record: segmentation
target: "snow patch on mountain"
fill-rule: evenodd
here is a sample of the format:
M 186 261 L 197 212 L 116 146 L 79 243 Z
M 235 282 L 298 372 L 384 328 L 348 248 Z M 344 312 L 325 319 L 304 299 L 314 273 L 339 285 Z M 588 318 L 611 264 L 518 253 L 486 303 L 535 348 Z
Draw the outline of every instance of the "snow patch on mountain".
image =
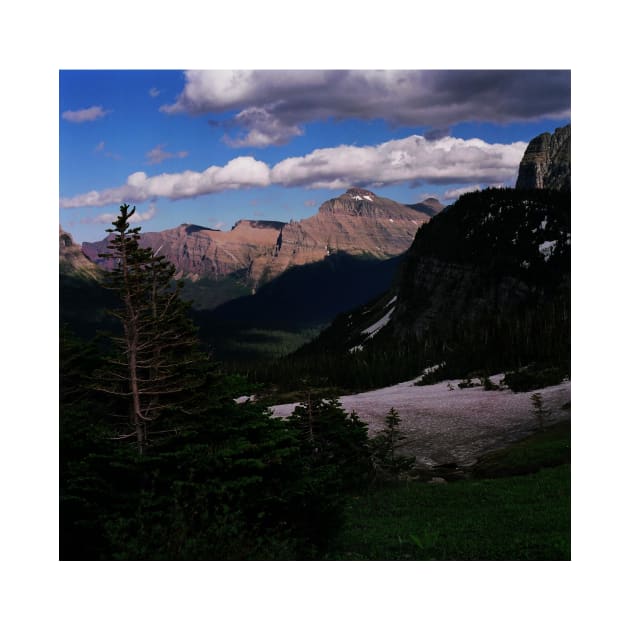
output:
M 544 256 L 545 262 L 547 262 L 551 256 L 557 244 L 557 239 L 552 241 L 545 241 L 539 245 L 538 249 L 540 253 Z
M 392 314 L 396 307 L 392 307 L 384 316 L 375 323 L 362 331 L 362 334 L 367 334 L 369 339 L 375 335 L 385 326 L 389 323 Z

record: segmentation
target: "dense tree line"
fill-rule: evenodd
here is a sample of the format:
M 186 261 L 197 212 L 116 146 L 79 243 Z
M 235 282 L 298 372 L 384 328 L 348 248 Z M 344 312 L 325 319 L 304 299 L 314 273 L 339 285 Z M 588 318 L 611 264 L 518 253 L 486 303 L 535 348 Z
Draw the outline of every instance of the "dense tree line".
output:
M 386 328 L 376 336 L 371 346 L 363 352 L 348 352 L 341 339 L 324 346 L 320 345 L 322 338 L 291 355 L 275 361 L 256 364 L 240 370 L 255 382 L 273 383 L 286 390 L 298 390 L 305 379 L 315 387 L 338 388 L 342 391 L 358 391 L 385 386 L 416 377 L 427 367 L 444 363 L 444 368 L 434 374 L 442 378 L 462 378 L 473 372 L 490 374 L 515 369 L 534 363 L 562 367 L 568 375 L 570 362 L 570 295 L 560 294 L 546 302 L 523 305 L 517 310 L 500 313 L 489 311 L 484 316 L 469 320 L 439 321 L 419 339 L 409 336 L 403 339 L 390 336 Z
M 348 415 L 335 400 L 308 398 L 286 422 L 272 417 L 264 406 L 253 402 L 237 405 L 234 381 L 199 347 L 177 284 L 173 284 L 174 269 L 164 258 L 139 245 L 139 228 L 130 228 L 129 220 L 135 211 L 124 205 L 114 225 L 109 255 L 116 263 L 105 284 L 119 300 L 111 315 L 120 321 L 120 328 L 105 339 L 86 343 L 62 327 L 60 340 L 60 555 L 62 559 L 287 559 L 320 557 L 339 526 L 347 493 L 363 486 L 375 477 L 366 426 L 354 415 Z

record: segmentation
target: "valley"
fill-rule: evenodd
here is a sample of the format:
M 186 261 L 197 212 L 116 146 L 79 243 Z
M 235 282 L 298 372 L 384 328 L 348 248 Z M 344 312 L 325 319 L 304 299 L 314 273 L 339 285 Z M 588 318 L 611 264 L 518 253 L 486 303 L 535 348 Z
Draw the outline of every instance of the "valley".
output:
M 288 223 L 260 220 L 239 220 L 229 232 L 187 224 L 160 232 L 140 232 L 140 244 L 157 251 L 177 268 L 177 277 L 184 283 L 182 296 L 192 302 L 192 315 L 201 337 L 218 359 L 238 362 L 281 358 L 313 339 L 339 314 L 375 298 L 389 287 L 418 227 L 444 208 L 438 200 L 429 198 L 422 202 L 409 206 L 379 196 L 368 190 L 351 188 L 340 196 L 324 203 L 315 215 L 301 221 Z M 80 302 L 84 293 L 99 294 L 98 286 L 89 284 L 112 267 L 112 262 L 99 255 L 108 251 L 109 239 L 77 245 L 65 231 L 60 238 L 61 281 L 66 297 L 62 303 L 62 319 L 70 320 L 75 330 L 85 334 L 86 321 L 107 326 L 102 309 L 90 314 L 89 301 L 79 315 L 73 304 Z M 81 262 L 81 279 L 73 280 L 77 267 L 77 259 Z M 71 292 L 77 282 L 83 287 L 73 299 Z M 96 299 L 92 303 L 97 306 L 104 299 Z

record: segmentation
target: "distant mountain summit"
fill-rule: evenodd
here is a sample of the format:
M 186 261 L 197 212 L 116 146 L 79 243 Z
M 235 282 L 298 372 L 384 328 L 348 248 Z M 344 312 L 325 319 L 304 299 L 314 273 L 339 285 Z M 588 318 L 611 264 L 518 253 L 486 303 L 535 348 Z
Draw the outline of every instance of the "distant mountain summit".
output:
M 518 177 L 516 184 L 516 189 L 538 189 L 545 188 L 566 191 L 570 190 L 571 152 L 571 124 L 561 128 L 557 128 L 553 134 L 543 133 L 530 141 L 520 165 Z
M 428 216 L 432 217 L 434 216 L 443 210 L 445 206 L 437 199 L 433 197 L 429 197 L 421 202 L 414 204 L 409 204 L 408 207 L 414 210 L 416 210 L 428 215 Z
M 326 213 L 339 214 L 347 213 L 353 215 L 371 214 L 378 206 L 374 203 L 377 198 L 375 194 L 368 190 L 357 188 L 351 188 L 338 197 L 327 201 L 320 207 L 319 212 Z
M 254 220 L 239 220 L 230 231 L 224 232 L 187 224 L 159 232 L 141 232 L 141 244 L 157 250 L 175 265 L 180 276 L 196 281 L 202 278 L 220 279 L 238 273 L 253 289 L 278 276 L 292 266 L 317 262 L 334 253 L 339 253 L 385 259 L 399 255 L 410 246 L 419 227 L 443 207 L 434 198 L 410 207 L 361 188 L 350 188 L 345 193 L 322 204 L 317 214 L 304 220 L 285 223 L 276 221 Z M 107 267 L 108 262 L 100 258 L 99 254 L 107 251 L 107 238 L 100 242 L 83 244 L 83 252 L 92 260 Z
M 417 212 L 422 215 L 423 222 L 433 215 L 425 212 L 425 208 L 431 210 L 431 206 L 423 202 L 414 206 L 404 205 L 390 199 L 377 196 L 371 191 L 359 188 L 351 188 L 338 197 L 327 201 L 320 207 L 319 213 L 324 214 L 355 216 L 387 219 L 418 220 Z M 415 210 L 416 214 L 409 213 L 409 209 Z

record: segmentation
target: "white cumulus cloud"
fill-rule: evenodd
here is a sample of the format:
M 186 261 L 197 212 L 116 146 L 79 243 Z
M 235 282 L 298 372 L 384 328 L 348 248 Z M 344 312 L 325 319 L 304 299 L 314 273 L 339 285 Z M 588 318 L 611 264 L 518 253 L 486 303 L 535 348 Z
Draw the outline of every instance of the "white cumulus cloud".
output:
M 338 188 L 359 185 L 374 187 L 407 182 L 452 183 L 487 181 L 511 181 L 515 178 L 520 161 L 527 145 L 523 142 L 508 144 L 490 144 L 478 139 L 465 140 L 451 137 L 429 140 L 421 136 L 414 135 L 403 139 L 389 141 L 375 146 L 341 146 L 316 150 L 305 156 L 285 159 L 274 166 L 271 173 L 272 182 L 284 186 L 305 186 L 311 188 Z
M 136 172 L 129 175 L 124 185 L 99 191 L 94 191 L 68 198 L 60 198 L 60 208 L 97 207 L 111 204 L 130 203 L 138 203 L 160 197 L 175 199 L 187 198 L 219 192 L 224 190 L 254 187 L 264 187 L 270 185 L 270 171 L 267 165 L 251 157 L 237 157 L 222 167 L 212 166 L 201 172 L 187 170 L 180 173 L 166 173 L 150 177 L 144 172 Z
M 142 171 L 130 174 L 124 184 L 118 187 L 95 191 L 60 200 L 60 207 L 67 208 L 141 202 L 159 197 L 179 199 L 250 187 L 266 187 L 273 184 L 289 187 L 305 187 L 313 189 L 339 189 L 357 185 L 375 187 L 403 183 L 458 184 L 462 186 L 480 182 L 495 182 L 507 185 L 513 185 L 527 143 L 493 144 L 477 139 L 465 140 L 448 136 L 431 141 L 422 136 L 414 135 L 372 146 L 341 146 L 318 149 L 304 156 L 284 159 L 271 168 L 266 164 L 252 157 L 237 157 L 223 166 L 211 166 L 201 172 L 188 170 L 177 173 L 167 173 L 151 176 Z

